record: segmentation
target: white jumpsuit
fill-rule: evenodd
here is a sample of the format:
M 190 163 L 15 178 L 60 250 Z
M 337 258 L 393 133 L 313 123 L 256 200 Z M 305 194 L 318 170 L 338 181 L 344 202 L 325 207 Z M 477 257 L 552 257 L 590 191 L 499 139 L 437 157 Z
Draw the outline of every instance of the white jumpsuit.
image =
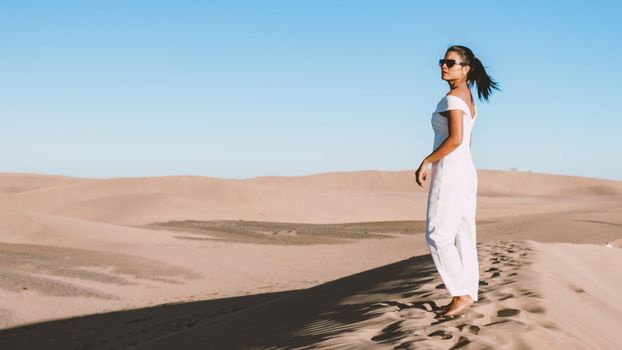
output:
M 470 140 L 475 118 L 471 117 L 469 107 L 463 99 L 457 96 L 447 95 L 439 102 L 431 120 L 435 136 L 433 149 L 436 150 L 448 136 L 448 120 L 438 112 L 456 109 L 463 111 L 463 140 L 459 146 L 440 160 L 432 163 L 426 217 L 426 240 L 432 257 L 440 276 L 451 296 L 464 295 L 468 294 L 476 301 L 478 300 L 479 270 L 476 243 L 476 198 L 478 182 L 476 168 L 471 155 Z M 474 116 L 477 117 L 477 109 Z

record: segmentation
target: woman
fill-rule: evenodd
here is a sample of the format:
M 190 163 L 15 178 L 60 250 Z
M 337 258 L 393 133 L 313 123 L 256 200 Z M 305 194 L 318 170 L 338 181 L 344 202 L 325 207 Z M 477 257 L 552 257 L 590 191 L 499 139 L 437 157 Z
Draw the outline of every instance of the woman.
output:
M 432 115 L 432 125 L 435 135 L 433 152 L 424 159 L 416 172 L 416 181 L 422 188 L 428 172 L 428 165 L 432 165 L 426 216 L 426 241 L 436 267 L 448 291 L 453 298 L 436 317 L 455 315 L 471 306 L 478 298 L 479 272 L 476 244 L 476 229 L 475 216 L 476 212 L 477 174 L 471 155 L 471 136 L 477 112 L 470 89 L 475 83 L 479 99 L 487 101 L 493 89 L 500 90 L 497 83 L 488 76 L 481 62 L 469 48 L 457 44 L 448 48 L 443 59 L 438 61 L 442 71 L 441 78 L 449 83 L 449 93 L 441 99 Z

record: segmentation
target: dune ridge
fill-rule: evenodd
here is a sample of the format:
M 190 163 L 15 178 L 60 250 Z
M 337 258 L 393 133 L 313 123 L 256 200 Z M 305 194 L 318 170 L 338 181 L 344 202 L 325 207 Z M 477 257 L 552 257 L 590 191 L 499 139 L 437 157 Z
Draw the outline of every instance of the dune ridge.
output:
M 47 176 L 16 175 L 0 174 L 0 188 L 18 188 L 19 176 L 32 183 L 32 177 L 37 179 L 36 185 L 29 185 L 30 190 L 14 191 L 1 196 L 0 208 L 6 208 L 0 212 L 12 210 L 41 212 L 93 221 L 127 225 L 142 225 L 157 221 L 194 219 L 199 220 L 235 219 L 312 223 L 325 223 L 423 219 L 427 192 L 415 184 L 413 171 L 361 171 L 354 172 L 317 174 L 297 177 L 260 177 L 238 180 L 193 176 L 174 176 L 135 178 L 85 179 L 52 176 L 44 181 Z M 478 170 L 480 201 L 503 205 L 507 199 L 522 198 L 535 203 L 534 196 L 540 201 L 572 196 L 601 197 L 616 197 L 622 194 L 622 181 L 608 180 L 530 173 Z M 480 214 L 482 218 L 499 216 L 485 211 Z M 549 211 L 545 208 L 534 206 L 532 212 Z

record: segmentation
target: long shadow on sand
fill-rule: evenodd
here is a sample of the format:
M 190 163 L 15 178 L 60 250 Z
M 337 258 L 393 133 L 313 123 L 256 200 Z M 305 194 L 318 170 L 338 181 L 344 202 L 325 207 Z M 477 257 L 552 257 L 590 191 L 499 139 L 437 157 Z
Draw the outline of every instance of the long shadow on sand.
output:
M 392 305 L 397 308 L 414 307 L 424 311 L 439 310 L 433 301 L 416 302 L 409 306 L 393 300 L 419 298 L 432 293 L 421 288 L 433 281 L 436 271 L 429 255 L 407 259 L 403 261 L 353 275 L 303 290 L 271 293 L 187 303 L 167 304 L 154 307 L 106 313 L 39 323 L 0 331 L 0 349 L 46 348 L 53 349 L 131 348 L 142 345 L 148 348 L 166 348 L 173 347 L 205 349 L 212 348 L 216 349 L 280 346 L 309 346 L 348 331 L 361 322 L 379 317 L 372 310 Z M 386 293 L 387 299 L 377 297 Z
M 520 310 L 495 308 L 486 315 L 479 313 L 477 308 L 458 317 L 439 319 L 433 317 L 440 308 L 435 301 L 450 300 L 429 254 L 415 257 L 346 277 L 303 290 L 168 305 L 46 322 L 0 331 L 0 349 L 7 349 L 128 349 L 316 349 L 383 348 L 392 349 L 435 348 L 442 343 L 444 348 L 459 348 L 476 341 L 485 349 L 487 345 L 474 337 L 482 327 L 513 327 L 527 333 L 531 329 L 516 318 Z M 483 277 L 491 283 L 480 281 L 481 286 L 479 306 L 495 303 L 500 307 L 514 296 L 518 297 L 532 292 L 512 287 L 515 294 L 500 294 L 493 289 L 501 286 L 506 290 L 515 284 L 524 256 L 531 252 L 523 242 L 506 242 L 501 244 L 477 245 L 485 261 L 481 267 L 491 267 L 486 272 L 494 275 Z
M 231 313 L 235 313 L 257 304 L 292 293 L 297 291 L 287 291 L 283 292 L 269 293 L 185 303 L 171 303 L 145 308 L 111 312 L 90 315 L 49 321 L 6 329 L 0 331 L 0 349 L 88 349 L 129 348 L 154 338 L 175 333 L 194 327 L 199 323 L 219 318 Z

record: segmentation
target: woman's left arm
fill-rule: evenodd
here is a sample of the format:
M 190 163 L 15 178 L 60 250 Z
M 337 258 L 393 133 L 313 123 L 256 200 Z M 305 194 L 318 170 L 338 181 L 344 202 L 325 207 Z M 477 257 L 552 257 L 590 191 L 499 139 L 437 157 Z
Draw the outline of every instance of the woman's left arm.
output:
M 454 109 L 439 113 L 448 119 L 448 137 L 429 155 L 422 161 L 415 173 L 416 182 L 421 187 L 423 187 L 423 183 L 426 179 L 429 165 L 434 162 L 443 158 L 447 155 L 452 152 L 462 144 L 463 138 L 463 111 L 456 109 Z

